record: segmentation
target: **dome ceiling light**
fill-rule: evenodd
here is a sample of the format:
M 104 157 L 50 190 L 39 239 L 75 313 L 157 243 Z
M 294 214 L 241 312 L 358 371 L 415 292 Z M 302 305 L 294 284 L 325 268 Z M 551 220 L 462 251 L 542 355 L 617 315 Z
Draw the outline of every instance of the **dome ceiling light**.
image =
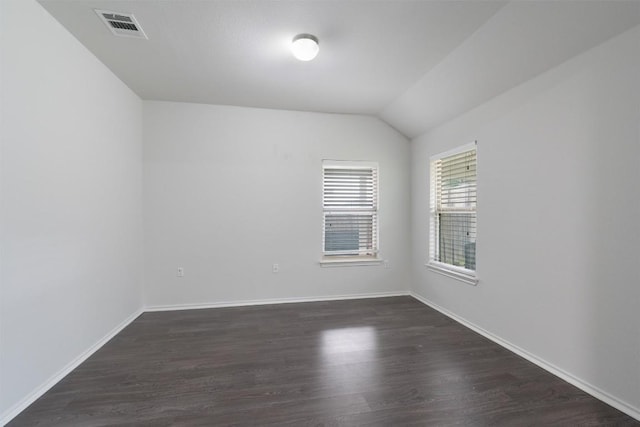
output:
M 319 45 L 318 38 L 310 34 L 298 34 L 292 39 L 292 43 L 291 48 L 293 54 L 298 60 L 305 61 L 309 61 L 315 58 L 319 51 Z

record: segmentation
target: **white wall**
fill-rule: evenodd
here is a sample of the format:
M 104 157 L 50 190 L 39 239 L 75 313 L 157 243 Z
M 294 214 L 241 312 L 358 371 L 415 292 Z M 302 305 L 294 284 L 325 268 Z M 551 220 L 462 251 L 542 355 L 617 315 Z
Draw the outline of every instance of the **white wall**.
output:
M 28 401 L 39 388 L 141 307 L 141 101 L 61 26 L 34 0 L 2 0 L 1 5 L 1 134 L 2 152 L 1 175 L 1 220 L 0 403 L 1 420 Z
M 640 186 L 640 84 L 640 29 L 636 27 L 417 139 L 412 142 L 413 289 L 419 295 L 614 397 L 640 414 L 640 251 Z M 478 139 L 478 263 L 479 285 L 474 287 L 434 273 L 424 267 L 428 249 L 428 158 L 432 155 Z
M 146 302 L 148 306 L 186 305 L 287 298 L 301 298 L 402 291 L 409 287 L 409 143 L 404 137 L 377 119 L 362 116 L 325 114 L 164 102 L 144 102 L 144 202 Z M 321 160 L 332 159 L 379 161 L 380 171 L 380 244 L 382 257 L 389 260 L 389 269 L 382 266 L 320 268 L 318 263 L 321 256 Z M 281 265 L 279 274 L 271 273 L 273 262 Z M 183 279 L 175 276 L 179 266 L 186 270 Z

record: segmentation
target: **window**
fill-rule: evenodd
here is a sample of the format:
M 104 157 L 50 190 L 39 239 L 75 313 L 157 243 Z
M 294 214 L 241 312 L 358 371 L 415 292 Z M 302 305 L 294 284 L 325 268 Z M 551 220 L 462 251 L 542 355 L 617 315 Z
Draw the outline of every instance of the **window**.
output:
M 325 160 L 323 164 L 323 253 L 325 260 L 331 257 L 335 260 L 356 257 L 361 260 L 366 258 L 373 259 L 377 258 L 378 246 L 377 218 L 378 214 L 378 167 L 376 163 L 362 162 L 331 161 Z
M 473 143 L 431 158 L 430 167 L 430 257 L 428 266 L 435 271 L 457 278 L 470 283 L 476 283 L 476 191 L 476 145 Z

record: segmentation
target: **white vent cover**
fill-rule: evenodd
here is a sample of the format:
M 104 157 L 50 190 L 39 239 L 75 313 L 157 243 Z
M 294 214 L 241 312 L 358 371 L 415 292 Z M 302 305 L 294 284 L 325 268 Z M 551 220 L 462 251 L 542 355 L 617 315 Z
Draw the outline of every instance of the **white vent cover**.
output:
M 121 13 L 117 12 L 95 9 L 95 11 L 101 19 L 114 35 L 119 36 L 139 38 L 148 39 L 148 38 L 135 18 L 132 14 Z

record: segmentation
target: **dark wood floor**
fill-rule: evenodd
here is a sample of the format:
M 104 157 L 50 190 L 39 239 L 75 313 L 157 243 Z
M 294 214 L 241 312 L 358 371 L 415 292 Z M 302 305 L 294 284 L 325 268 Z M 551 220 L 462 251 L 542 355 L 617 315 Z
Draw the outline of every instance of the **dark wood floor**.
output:
M 389 298 L 151 313 L 145 313 L 16 418 L 9 426 L 211 425 L 370 425 L 391 426 L 410 425 L 537 426 L 560 425 L 636 425 L 640 423 L 409 297 Z

